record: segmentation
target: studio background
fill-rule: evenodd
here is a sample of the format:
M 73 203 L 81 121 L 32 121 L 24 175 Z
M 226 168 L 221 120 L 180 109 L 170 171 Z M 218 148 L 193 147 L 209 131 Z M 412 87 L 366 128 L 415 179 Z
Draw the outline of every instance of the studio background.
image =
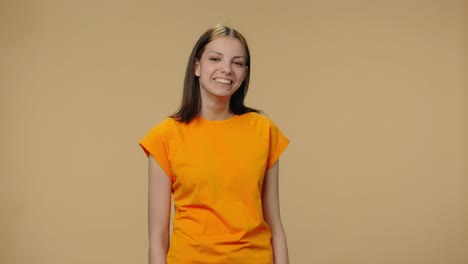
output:
M 467 2 L 462 0 L 350 1 L 185 1 L 105 0 L 67 1 L 0 0 L 0 145 L 0 264 L 22 264 L 147 263 L 147 160 L 136 142 L 179 106 L 185 69 L 190 51 L 201 33 L 216 23 L 226 23 L 240 30 L 248 40 L 252 55 L 252 75 L 247 104 L 265 111 L 292 141 L 282 157 L 280 169 L 282 217 L 288 238 L 291 264 L 468 264 L 468 55 Z

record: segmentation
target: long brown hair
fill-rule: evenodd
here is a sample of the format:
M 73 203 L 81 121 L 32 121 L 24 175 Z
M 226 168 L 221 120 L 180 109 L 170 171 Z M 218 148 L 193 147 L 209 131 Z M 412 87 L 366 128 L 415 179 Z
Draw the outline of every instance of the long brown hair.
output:
M 241 85 L 231 97 L 229 106 L 232 113 L 236 115 L 240 115 L 250 112 L 255 112 L 260 113 L 260 111 L 246 106 L 244 104 L 244 100 L 248 90 L 250 75 L 251 64 L 250 63 L 250 52 L 245 38 L 236 30 L 230 27 L 223 25 L 217 25 L 204 32 L 196 43 L 189 58 L 185 76 L 182 101 L 179 110 L 174 114 L 171 117 L 181 122 L 188 123 L 199 114 L 201 107 L 201 101 L 199 81 L 198 77 L 196 77 L 194 69 L 196 60 L 200 60 L 201 56 L 205 50 L 205 46 L 216 38 L 227 36 L 239 39 L 246 51 L 246 61 L 247 71 L 245 79 Z

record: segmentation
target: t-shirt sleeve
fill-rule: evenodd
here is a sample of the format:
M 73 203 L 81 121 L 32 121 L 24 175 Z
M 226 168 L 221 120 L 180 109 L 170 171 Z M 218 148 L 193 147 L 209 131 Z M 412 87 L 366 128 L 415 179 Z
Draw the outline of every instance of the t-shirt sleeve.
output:
M 289 143 L 289 140 L 283 135 L 281 131 L 274 123 L 270 121 L 270 144 L 268 161 L 267 166 L 267 170 L 277 161 L 284 150 L 285 150 Z
M 170 128 L 170 124 L 167 120 L 156 126 L 149 131 L 147 135 L 138 142 L 141 147 L 147 156 L 151 154 L 158 163 L 163 170 L 170 178 L 173 183 L 175 181 L 174 177 L 172 173 L 170 162 L 170 149 L 171 139 Z

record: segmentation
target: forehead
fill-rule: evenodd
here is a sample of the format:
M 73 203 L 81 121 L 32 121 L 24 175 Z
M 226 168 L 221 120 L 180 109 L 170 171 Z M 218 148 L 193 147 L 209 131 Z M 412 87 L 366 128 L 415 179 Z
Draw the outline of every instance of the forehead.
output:
M 226 36 L 224 37 L 219 37 L 208 43 L 205 47 L 204 55 L 205 54 L 209 53 L 213 53 L 213 52 L 222 54 L 224 56 L 228 56 L 233 57 L 240 56 L 244 57 L 246 56 L 246 52 L 244 47 L 242 43 L 239 39 L 232 37 Z

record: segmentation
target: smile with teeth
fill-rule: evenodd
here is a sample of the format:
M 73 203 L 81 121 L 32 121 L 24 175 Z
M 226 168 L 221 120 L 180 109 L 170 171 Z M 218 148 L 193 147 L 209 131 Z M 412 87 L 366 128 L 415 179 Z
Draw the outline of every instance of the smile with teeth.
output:
M 231 84 L 232 82 L 231 80 L 220 78 L 215 78 L 214 81 L 220 83 L 227 84 Z

